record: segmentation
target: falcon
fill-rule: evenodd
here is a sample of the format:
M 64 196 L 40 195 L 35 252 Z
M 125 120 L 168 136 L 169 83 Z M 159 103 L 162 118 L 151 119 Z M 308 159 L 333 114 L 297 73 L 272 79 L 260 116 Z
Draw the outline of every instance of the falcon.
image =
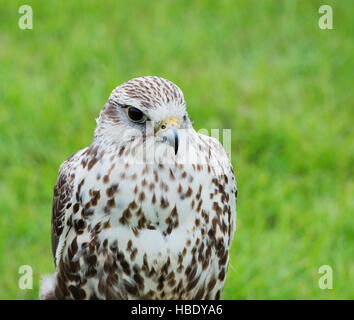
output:
M 227 153 L 217 139 L 197 133 L 193 127 L 186 110 L 186 103 L 181 89 L 168 80 L 153 75 L 130 80 L 114 89 L 100 113 L 91 145 L 73 154 L 61 165 L 54 191 L 51 235 L 55 274 L 43 278 L 40 290 L 40 299 L 220 299 L 227 271 L 230 248 L 236 226 L 236 205 L 237 191 L 235 175 Z

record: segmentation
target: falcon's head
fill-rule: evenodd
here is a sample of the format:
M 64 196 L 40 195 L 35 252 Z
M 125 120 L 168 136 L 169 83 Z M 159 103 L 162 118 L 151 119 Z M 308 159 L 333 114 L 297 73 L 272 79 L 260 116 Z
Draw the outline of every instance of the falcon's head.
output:
M 178 130 L 191 128 L 192 126 L 186 110 L 186 105 L 183 94 L 180 88 L 168 80 L 154 76 L 147 76 L 132 79 L 115 88 L 112 92 L 97 121 L 97 127 L 95 131 L 95 139 L 102 139 L 108 144 L 126 144 L 133 140 L 139 134 L 143 137 L 155 137 L 156 141 L 166 142 L 173 146 L 177 154 L 179 138 Z

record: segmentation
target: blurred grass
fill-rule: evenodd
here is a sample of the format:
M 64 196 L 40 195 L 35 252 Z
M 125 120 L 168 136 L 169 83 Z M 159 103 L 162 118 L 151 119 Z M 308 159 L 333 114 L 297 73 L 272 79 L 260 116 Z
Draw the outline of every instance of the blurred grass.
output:
M 18 9 L 23 1 L 0 2 L 0 299 L 37 299 L 40 274 L 54 271 L 50 246 L 50 222 L 52 193 L 59 165 L 73 152 L 90 144 L 95 126 L 95 119 L 112 89 L 117 85 L 133 77 L 144 75 L 158 75 L 169 79 L 182 87 L 195 128 L 232 128 L 232 161 L 235 168 L 239 187 L 237 231 L 231 254 L 231 262 L 223 295 L 223 299 L 354 299 L 354 261 L 353 193 L 354 189 L 353 75 L 354 65 L 354 6 L 352 1 L 325 1 L 333 7 L 334 30 L 321 30 L 318 26 L 320 1 L 143 1 L 116 2 L 112 1 L 25 1 L 33 7 L 34 30 L 18 29 Z M 29 291 L 18 290 L 19 267 L 25 264 L 32 265 L 34 273 L 34 289 Z M 318 286 L 318 268 L 325 264 L 331 265 L 334 273 L 334 290 L 320 290 Z

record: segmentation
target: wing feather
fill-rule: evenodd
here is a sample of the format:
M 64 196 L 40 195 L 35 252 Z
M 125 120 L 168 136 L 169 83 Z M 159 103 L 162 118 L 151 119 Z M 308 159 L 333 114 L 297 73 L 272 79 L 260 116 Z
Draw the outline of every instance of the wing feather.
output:
M 65 216 L 66 214 L 73 204 L 73 195 L 75 172 L 75 168 L 73 168 L 73 165 L 77 160 L 76 154 L 77 155 L 82 152 L 80 151 L 71 156 L 61 165 L 56 183 L 54 187 L 54 191 L 52 209 L 51 232 L 52 248 L 52 252 L 54 259 L 54 263 L 59 240 L 62 234 L 65 226 Z

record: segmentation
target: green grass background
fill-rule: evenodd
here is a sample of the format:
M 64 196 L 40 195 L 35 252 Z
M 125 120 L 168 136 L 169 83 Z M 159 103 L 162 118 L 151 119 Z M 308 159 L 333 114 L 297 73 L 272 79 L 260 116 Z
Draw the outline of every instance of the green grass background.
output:
M 144 75 L 158 75 L 169 79 L 181 87 L 184 92 L 190 116 L 196 128 L 232 128 L 232 159 L 238 182 L 237 230 L 231 253 L 231 262 L 223 295 L 223 299 L 354 299 L 354 200 L 354 134 L 353 130 L 354 8 L 353 1 L 153 1 L 0 1 L 0 299 L 38 299 L 40 275 L 54 271 L 50 243 L 50 226 L 52 193 L 59 166 L 73 152 L 90 144 L 95 126 L 95 118 L 114 87 L 131 78 Z M 34 30 L 19 30 L 18 25 L 18 7 L 28 3 L 33 7 Z M 319 6 L 328 3 L 333 7 L 334 30 L 321 30 L 318 26 Z M 31 265 L 33 269 L 33 290 L 18 289 L 19 269 L 20 265 Z M 330 265 L 333 269 L 333 290 L 321 290 L 318 286 L 320 265 Z

